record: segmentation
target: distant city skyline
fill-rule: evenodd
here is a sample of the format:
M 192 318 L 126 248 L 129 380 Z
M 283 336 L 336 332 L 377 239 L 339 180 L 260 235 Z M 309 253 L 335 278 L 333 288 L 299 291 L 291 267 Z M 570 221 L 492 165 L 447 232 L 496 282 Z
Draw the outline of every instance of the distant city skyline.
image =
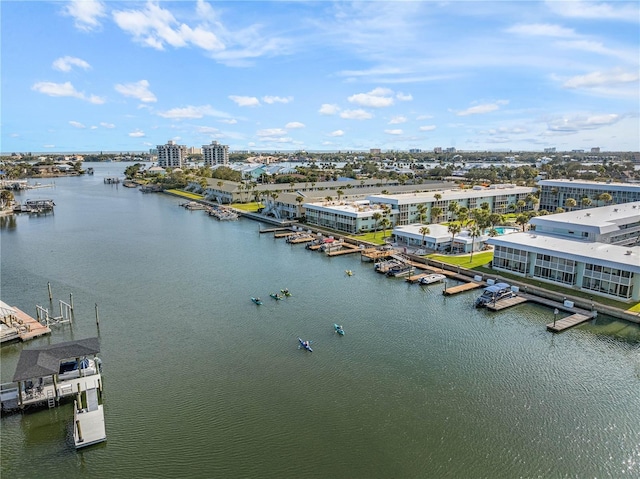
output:
M 2 2 L 2 109 L 1 147 L 2 153 L 145 152 L 169 141 L 195 148 L 216 141 L 229 146 L 229 151 L 280 152 L 396 151 L 446 149 L 498 152 L 519 151 L 543 152 L 545 148 L 556 148 L 558 152 L 599 148 L 601 152 L 640 151 L 640 6 L 636 1 L 382 1 L 331 2 L 269 1 L 74 1 Z

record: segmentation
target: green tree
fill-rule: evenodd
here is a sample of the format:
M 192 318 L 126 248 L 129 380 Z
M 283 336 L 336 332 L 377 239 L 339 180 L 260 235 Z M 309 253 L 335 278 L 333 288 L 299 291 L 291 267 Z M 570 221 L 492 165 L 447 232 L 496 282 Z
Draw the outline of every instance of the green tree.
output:
M 577 203 L 577 201 L 573 198 L 567 198 L 565 201 L 565 207 L 569 209 L 569 211 L 576 207 Z
M 374 221 L 374 238 L 376 237 L 378 226 L 379 221 L 382 219 L 382 215 L 380 212 L 376 212 L 372 214 L 372 218 Z
M 425 246 L 425 236 L 428 234 L 430 234 L 430 229 L 426 226 L 422 226 L 419 230 L 419 231 L 422 236 L 422 241 L 421 245 L 424 246 Z
M 448 232 L 452 234 L 451 246 L 451 250 L 453 253 L 453 246 L 456 233 L 457 235 L 462 229 L 462 225 L 458 222 L 453 221 L 455 222 L 450 222 L 448 226 Z
M 435 206 L 434 205 L 431 209 L 431 223 L 435 223 L 439 217 L 442 213 L 442 208 Z

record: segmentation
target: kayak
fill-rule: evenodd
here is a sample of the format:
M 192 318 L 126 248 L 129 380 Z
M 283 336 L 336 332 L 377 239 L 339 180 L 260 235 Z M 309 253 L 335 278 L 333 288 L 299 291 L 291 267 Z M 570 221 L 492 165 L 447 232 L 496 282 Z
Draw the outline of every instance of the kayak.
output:
M 304 341 L 299 337 L 297 338 L 300 344 L 300 346 L 310 352 L 313 352 L 312 347 L 311 349 L 310 342 L 308 341 Z
M 344 335 L 345 333 L 341 325 L 335 324 L 334 323 L 334 328 L 336 332 L 340 335 Z
M 282 289 L 281 292 L 283 295 L 288 297 L 292 295 L 291 294 L 288 289 Z
M 252 297 L 251 298 L 251 299 L 254 303 L 258 305 L 262 305 L 263 304 L 261 299 L 260 298 Z
M 271 297 L 274 299 L 278 300 L 282 300 L 283 299 L 282 296 L 281 296 L 276 293 L 271 293 L 270 296 Z

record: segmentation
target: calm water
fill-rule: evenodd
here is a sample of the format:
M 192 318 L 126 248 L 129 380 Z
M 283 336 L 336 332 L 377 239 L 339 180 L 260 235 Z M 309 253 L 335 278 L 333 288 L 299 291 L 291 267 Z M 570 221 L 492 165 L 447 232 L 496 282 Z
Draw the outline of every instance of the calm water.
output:
M 606 319 L 555 336 L 544 330 L 553 313 L 541 307 L 524 305 L 497 314 L 472 308 L 477 292 L 444 298 L 441 285 L 422 287 L 379 275 L 356 255 L 331 258 L 258 232 L 260 224 L 246 220 L 227 223 L 179 207 L 180 199 L 104 184 L 101 178 L 123 173 L 126 164 L 94 164 L 95 176 L 56 179 L 54 188 L 27 191 L 21 198 L 54 198 L 55 214 L 3 220 L 1 231 L 1 299 L 35 316 L 35 304 L 48 306 L 47 282 L 51 283 L 55 308 L 72 293 L 76 311 L 74 326 L 57 326 L 51 336 L 25 344 L 29 347 L 100 335 L 105 377 L 106 443 L 76 453 L 70 440 L 72 406 L 1 418 L 2 477 L 254 477 L 389 478 L 640 477 L 640 328 Z M 2 346 L 1 381 L 10 381 L 22 344 Z M 313 340 L 313 354 L 297 349 L 297 336 Z M 287 287 L 294 296 L 275 302 L 268 294 Z M 344 338 L 333 332 L 333 322 L 344 324 Z M 100 329 L 95 326 L 95 303 L 99 306 Z M 263 297 L 262 307 L 249 301 L 255 295 Z

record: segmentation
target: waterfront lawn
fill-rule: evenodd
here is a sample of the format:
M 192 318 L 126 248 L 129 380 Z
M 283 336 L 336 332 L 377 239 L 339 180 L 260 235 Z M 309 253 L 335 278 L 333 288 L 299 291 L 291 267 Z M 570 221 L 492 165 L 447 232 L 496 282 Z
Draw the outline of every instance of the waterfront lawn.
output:
M 256 212 L 262 208 L 264 208 L 263 204 L 259 202 L 252 202 L 248 203 L 236 203 L 231 205 L 232 207 L 237 209 L 239 210 L 251 212 Z
M 352 238 L 359 241 L 367 242 L 372 244 L 383 245 L 387 242 L 384 240 L 390 236 L 383 236 L 383 232 L 379 231 L 377 232 L 373 232 L 363 233 L 355 235 L 349 235 L 346 237 Z
M 426 257 L 431 260 L 444 263 L 463 267 L 467 269 L 476 269 L 491 262 L 493 258 L 493 251 L 487 251 L 483 252 L 478 252 L 473 254 L 473 258 L 471 255 L 458 255 L 454 256 L 435 254 L 427 255 Z
M 183 197 L 190 199 L 197 200 L 201 200 L 203 199 L 203 195 L 193 193 L 184 191 L 179 189 L 168 189 L 167 192 Z

